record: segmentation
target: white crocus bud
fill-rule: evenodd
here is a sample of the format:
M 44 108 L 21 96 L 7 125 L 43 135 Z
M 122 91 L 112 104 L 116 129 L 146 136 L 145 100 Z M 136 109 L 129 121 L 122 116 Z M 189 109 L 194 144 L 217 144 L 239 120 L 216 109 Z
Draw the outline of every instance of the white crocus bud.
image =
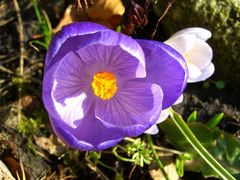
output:
M 196 82 L 203 81 L 210 77 L 213 73 L 215 69 L 212 61 L 213 54 L 212 49 L 205 41 L 212 36 L 211 32 L 205 29 L 197 27 L 187 28 L 177 32 L 164 42 L 172 47 L 182 54 L 186 61 L 188 67 L 189 75 L 187 82 L 190 83 Z M 148 129 L 145 133 L 154 135 L 158 133 L 158 128 L 157 124 L 162 122 L 168 118 L 169 114 L 167 108 L 166 110 L 162 110 L 161 114 L 157 122 Z M 177 101 L 173 104 L 180 104 L 183 100 L 183 95 L 181 95 Z
M 173 35 L 167 40 L 164 42 L 169 45 L 175 49 L 180 53 L 182 54 L 186 61 L 188 67 L 189 73 L 189 77 L 187 81 L 189 83 L 202 81 L 208 78 L 213 74 L 214 70 L 214 66 L 212 62 L 211 62 L 213 55 L 212 49 L 205 41 L 211 37 L 211 32 L 205 29 L 197 27 L 192 27 L 194 28 L 187 28 L 180 31 L 179 31 Z

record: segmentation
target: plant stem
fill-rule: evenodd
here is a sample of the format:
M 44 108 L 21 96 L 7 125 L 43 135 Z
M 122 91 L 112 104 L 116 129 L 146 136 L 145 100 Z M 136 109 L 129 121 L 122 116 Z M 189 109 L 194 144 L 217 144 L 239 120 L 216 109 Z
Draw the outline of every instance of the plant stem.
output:
M 160 169 L 166 180 L 169 180 L 169 178 L 165 170 L 164 171 L 164 167 L 157 154 L 156 150 L 155 150 L 153 142 L 151 137 L 148 133 L 146 136 L 149 144 L 150 144 L 151 149 L 154 157 L 154 159 L 158 165 Z
M 154 149 L 156 150 L 170 153 L 174 155 L 174 154 L 179 155 L 183 155 L 184 153 L 180 151 L 173 149 L 171 149 L 164 147 L 154 145 Z M 125 139 L 124 137 L 124 140 L 130 142 L 134 143 L 136 140 L 136 139 L 130 137 L 126 137 Z
M 120 148 L 124 150 L 124 148 L 123 148 L 119 145 L 118 145 L 114 147 L 112 151 L 115 156 L 119 159 L 126 162 L 130 162 L 134 163 L 135 161 L 132 159 L 126 158 L 121 156 L 117 153 L 117 149 Z
M 184 121 L 180 115 L 171 108 L 169 108 L 169 113 L 174 122 L 179 129 L 188 141 L 197 152 L 205 161 L 209 166 L 211 166 L 220 177 L 225 180 L 235 180 L 235 179 L 226 169 L 222 167 L 202 145 Z

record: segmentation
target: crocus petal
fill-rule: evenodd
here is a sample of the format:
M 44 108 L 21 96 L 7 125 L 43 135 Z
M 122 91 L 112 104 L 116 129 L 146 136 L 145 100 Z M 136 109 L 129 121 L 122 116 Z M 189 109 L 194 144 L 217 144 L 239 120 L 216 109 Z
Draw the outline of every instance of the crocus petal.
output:
M 123 52 L 125 51 L 132 56 L 130 60 L 134 59 L 138 62 L 135 74 L 136 77 L 146 77 L 145 67 L 145 63 L 144 54 L 142 50 L 136 41 L 129 37 L 115 32 L 100 25 L 92 23 L 86 23 L 82 22 L 80 23 L 74 23 L 68 26 L 64 27 L 61 31 L 57 33 L 51 42 L 46 58 L 45 63 L 45 72 L 49 67 L 50 65 L 62 59 L 67 53 L 72 51 L 74 52 L 82 48 L 96 44 L 101 44 L 105 46 L 119 46 Z M 99 48 L 95 49 L 96 50 Z
M 161 114 L 158 119 L 156 123 L 149 128 L 149 129 L 144 132 L 144 133 L 148 134 L 152 134 L 153 135 L 158 133 L 159 132 L 157 124 L 161 123 L 162 122 L 168 118 L 169 114 L 168 110 L 166 109 L 167 110 L 163 110 L 162 109 Z
M 184 34 L 192 34 L 196 36 L 198 40 L 199 39 L 200 39 L 204 41 L 205 41 L 211 37 L 212 36 L 211 32 L 206 29 L 198 27 L 193 27 L 189 28 L 186 28 L 177 32 L 178 33 L 173 34 L 170 38 L 171 38 Z
M 169 38 L 169 39 L 164 42 L 164 43 L 169 45 L 176 50 L 181 54 L 184 56 L 185 54 L 189 53 L 189 52 L 192 48 L 194 45 L 196 40 L 196 36 L 192 34 L 181 34 L 181 35 Z
M 82 22 L 80 23 L 72 23 L 71 25 L 65 26 L 53 37 L 49 46 L 45 61 L 45 70 L 48 69 L 49 65 L 61 59 L 65 56 L 68 52 L 73 51 L 90 43 L 95 38 L 89 38 L 94 35 L 98 35 L 100 33 L 104 31 L 108 31 L 109 30 L 105 27 L 98 24 L 86 22 Z M 72 42 L 72 38 L 76 40 Z M 69 43 L 70 40 L 70 45 Z
M 54 64 L 45 74 L 43 82 L 43 98 L 44 104 L 46 108 L 53 118 L 58 118 L 63 119 L 64 122 L 68 124 L 72 127 L 76 127 L 75 121 L 82 119 L 87 112 L 93 101 L 87 94 L 88 88 L 91 88 L 86 84 L 90 84 L 88 76 L 84 74 L 84 72 L 80 70 L 82 66 L 81 61 L 75 54 L 71 52 L 66 55 L 62 60 Z
M 127 81 L 118 86 L 118 91 L 112 99 L 105 101 L 98 99 L 96 103 L 95 116 L 101 121 L 108 127 L 113 127 L 119 129 L 119 133 L 128 136 L 136 136 L 142 133 L 154 123 L 155 123 L 161 111 L 162 98 L 163 96 L 161 88 L 158 85 L 146 83 L 130 81 Z
M 93 150 L 101 150 L 106 149 L 113 146 L 117 143 L 123 139 L 123 137 L 116 133 L 116 131 L 112 128 L 108 128 L 103 125 L 102 122 L 95 118 L 93 108 L 84 118 L 79 125 L 75 128 L 70 127 L 69 125 L 61 121 L 61 120 L 50 117 L 51 121 L 53 127 L 55 132 L 62 141 L 69 146 L 76 149 L 80 149 L 84 151 Z
M 162 109 L 165 109 L 172 105 L 179 97 L 182 93 L 186 85 L 186 81 L 188 76 L 187 66 L 183 57 L 179 53 L 169 46 L 160 42 L 143 40 L 137 40 L 142 47 L 144 51 L 146 60 L 146 64 L 147 74 L 146 81 L 151 82 L 157 84 L 162 88 L 164 96 L 163 101 Z
M 192 81 L 193 81 L 197 78 L 201 76 L 202 72 L 201 73 L 201 69 L 199 69 L 199 67 L 191 63 L 188 63 L 189 76 L 187 82 Z
M 214 72 L 215 69 L 213 63 L 210 63 L 207 67 L 203 69 L 201 75 L 199 77 L 195 78 L 190 78 L 188 79 L 188 83 L 199 82 L 199 81 L 203 81 L 210 77 Z
M 117 36 L 120 34 L 110 32 L 101 33 L 104 38 L 105 39 L 99 40 L 98 44 L 95 44 L 79 50 L 77 52 L 82 60 L 86 65 L 87 70 L 89 74 L 93 75 L 97 72 L 105 71 L 114 73 L 117 78 L 130 79 L 142 77 L 146 76 L 144 55 L 142 50 L 138 44 L 130 38 L 122 39 L 122 40 Z M 128 48 L 123 47 L 122 45 L 127 46 L 128 43 Z
M 212 48 L 205 42 L 201 40 L 197 39 L 194 45 L 191 50 L 191 51 L 186 54 L 183 55 L 188 63 L 194 64 L 196 66 L 200 69 L 202 69 L 209 65 L 212 59 L 213 55 Z
M 182 93 L 181 96 L 175 101 L 173 105 L 176 105 L 182 103 L 184 98 L 183 94 Z M 164 109 L 164 111 L 165 111 L 165 110 Z
M 158 128 L 157 123 L 153 125 L 148 129 L 143 133 L 154 135 L 158 133 L 159 132 Z

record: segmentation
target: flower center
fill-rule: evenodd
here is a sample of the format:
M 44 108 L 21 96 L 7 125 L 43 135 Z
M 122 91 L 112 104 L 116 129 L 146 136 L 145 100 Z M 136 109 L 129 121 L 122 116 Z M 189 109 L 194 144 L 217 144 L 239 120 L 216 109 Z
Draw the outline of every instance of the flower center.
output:
M 117 90 L 117 87 L 116 78 L 114 74 L 107 72 L 98 72 L 93 76 L 92 87 L 95 95 L 99 97 L 104 100 L 108 100 L 112 98 L 115 94 Z

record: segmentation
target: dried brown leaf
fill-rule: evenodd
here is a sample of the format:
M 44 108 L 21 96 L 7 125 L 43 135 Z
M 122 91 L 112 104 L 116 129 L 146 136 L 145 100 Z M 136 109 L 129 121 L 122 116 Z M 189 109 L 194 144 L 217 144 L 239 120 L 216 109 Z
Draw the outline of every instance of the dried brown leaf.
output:
M 14 178 L 9 170 L 4 163 L 0 160 L 0 177 L 2 177 L 3 179 L 3 177 L 8 180 L 15 180 L 15 178 Z
M 122 0 L 94 0 L 94 5 L 90 7 L 84 11 L 80 11 L 73 5 L 69 5 L 65 11 L 64 15 L 62 19 L 58 25 L 53 31 L 54 33 L 60 30 L 63 26 L 74 22 L 85 21 L 90 21 L 98 23 L 107 27 L 111 29 L 114 29 L 120 24 L 121 18 L 123 14 L 125 9 L 121 1 Z
M 174 180 L 178 180 L 180 179 L 178 174 L 176 170 L 176 165 L 175 167 L 174 159 L 171 157 L 164 156 L 166 157 L 160 157 L 162 164 L 163 162 L 164 168 L 165 170 L 169 178 L 169 179 Z M 153 161 L 150 165 L 150 168 L 149 173 L 153 180 L 165 180 L 165 178 L 158 166 Z
M 89 18 L 94 19 L 108 20 L 110 18 L 115 15 L 120 15 L 120 16 L 124 14 L 125 9 L 121 1 L 122 0 L 94 0 L 94 5 L 87 10 L 87 15 L 88 13 Z
M 61 154 L 65 151 L 65 147 L 63 143 L 58 140 L 55 136 L 51 135 L 49 138 L 45 137 L 35 137 L 35 141 L 38 146 L 43 149 L 47 151 L 51 154 L 53 154 L 57 155 Z

